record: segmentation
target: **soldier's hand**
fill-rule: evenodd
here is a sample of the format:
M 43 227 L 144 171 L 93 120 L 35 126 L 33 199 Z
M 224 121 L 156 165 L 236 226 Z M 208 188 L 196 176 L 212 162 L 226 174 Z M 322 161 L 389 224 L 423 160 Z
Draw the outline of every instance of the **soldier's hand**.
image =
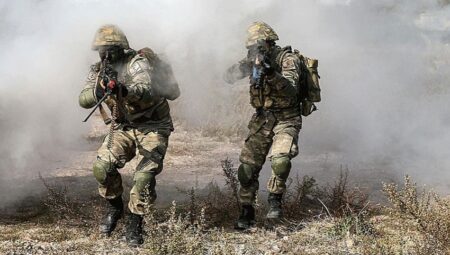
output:
M 101 80 L 98 85 L 99 86 L 96 86 L 95 90 L 95 94 L 98 100 L 102 98 L 105 94 L 106 93 L 105 88 L 103 84 L 103 81 Z
M 112 79 L 108 81 L 106 85 L 106 89 L 109 90 L 114 91 L 118 88 L 119 84 L 116 80 L 112 80 Z
M 255 60 L 255 65 L 261 67 L 263 70 L 264 75 L 269 76 L 273 75 L 274 71 L 274 69 L 270 63 L 270 61 L 267 56 L 265 56 L 261 54 L 262 55 L 258 55 Z
M 268 78 L 273 77 L 271 76 L 275 73 L 275 69 L 270 65 L 267 65 L 266 67 L 265 65 L 265 73 Z
M 96 93 L 97 97 L 101 97 L 100 98 L 108 91 L 115 95 L 119 95 L 119 92 L 121 92 L 123 97 L 126 97 L 128 93 L 128 91 L 126 87 L 118 82 L 117 80 L 112 80 L 104 81 L 106 80 L 101 80 L 99 86 L 100 84 L 101 91 L 97 91 Z
M 113 80 L 101 79 L 95 91 L 95 93 L 98 99 L 102 98 L 106 93 L 107 91 L 111 91 L 113 94 L 113 90 L 116 85 L 116 81 Z

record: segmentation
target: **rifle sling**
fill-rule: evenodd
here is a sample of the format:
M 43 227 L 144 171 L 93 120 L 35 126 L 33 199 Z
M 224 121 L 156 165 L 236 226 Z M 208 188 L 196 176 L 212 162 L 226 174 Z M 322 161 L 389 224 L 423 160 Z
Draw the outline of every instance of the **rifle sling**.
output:
M 108 115 L 104 108 L 103 107 L 101 103 L 98 108 L 99 108 L 100 113 L 105 124 L 107 125 L 111 123 L 111 119 Z

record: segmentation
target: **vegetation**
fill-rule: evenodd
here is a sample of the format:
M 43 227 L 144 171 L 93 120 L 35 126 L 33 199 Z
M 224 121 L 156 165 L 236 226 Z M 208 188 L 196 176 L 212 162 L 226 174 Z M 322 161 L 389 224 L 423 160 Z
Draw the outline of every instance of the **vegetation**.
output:
M 308 176 L 301 177 L 297 176 L 292 179 L 284 199 L 285 220 L 276 225 L 265 221 L 266 204 L 259 198 L 257 205 L 259 223 L 250 230 L 240 232 L 233 230 L 233 222 L 238 217 L 239 204 L 237 200 L 238 183 L 235 168 L 231 160 L 226 159 L 221 162 L 225 179 L 225 187 L 221 189 L 217 183 L 211 182 L 204 190 L 197 187 L 180 191 L 187 196 L 185 200 L 173 203 L 167 208 L 150 208 L 145 218 L 145 244 L 139 248 L 129 248 L 123 240 L 123 221 L 110 239 L 99 234 L 96 227 L 102 211 L 100 198 L 93 198 L 83 202 L 67 196 L 67 187 L 58 187 L 41 178 L 48 191 L 48 195 L 41 214 L 29 219 L 0 224 L 0 253 L 5 254 L 90 254 L 94 253 L 109 254 L 308 254 L 449 254 L 450 212 L 450 201 L 440 197 L 431 191 L 419 190 L 408 175 L 403 186 L 394 183 L 384 184 L 383 190 L 390 204 L 389 206 L 372 205 L 366 194 L 356 187 L 351 187 L 348 182 L 348 171 L 343 170 L 334 184 L 320 187 L 313 178 Z

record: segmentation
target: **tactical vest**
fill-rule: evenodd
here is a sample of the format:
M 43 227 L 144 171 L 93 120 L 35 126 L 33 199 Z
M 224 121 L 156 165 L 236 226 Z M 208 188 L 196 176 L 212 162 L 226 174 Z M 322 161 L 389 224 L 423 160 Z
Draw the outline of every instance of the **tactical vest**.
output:
M 140 100 L 133 102 L 129 102 L 126 97 L 119 101 L 118 108 L 118 123 L 139 124 L 150 122 L 157 122 L 165 119 L 170 118 L 170 110 L 168 102 L 165 98 L 157 96 L 153 96 L 149 98 L 143 98 Z M 123 84 L 128 84 L 132 82 L 131 74 L 129 72 L 129 66 L 130 62 L 137 54 L 136 52 L 131 50 L 127 54 L 123 62 L 123 64 L 118 71 L 118 81 Z M 113 99 L 104 100 L 109 109 L 112 110 L 113 105 Z
M 269 111 L 277 112 L 283 115 L 287 118 L 299 115 L 300 110 L 298 106 L 299 104 L 298 98 L 297 94 L 289 94 L 282 90 L 284 89 L 279 90 L 275 84 L 269 85 L 265 80 L 262 88 L 256 88 L 254 84 L 250 86 L 250 103 L 254 108 Z M 277 56 L 281 53 L 281 48 L 277 46 L 275 50 L 270 56 L 271 65 L 273 66 L 277 72 L 281 73 L 282 69 L 281 66 L 277 60 Z

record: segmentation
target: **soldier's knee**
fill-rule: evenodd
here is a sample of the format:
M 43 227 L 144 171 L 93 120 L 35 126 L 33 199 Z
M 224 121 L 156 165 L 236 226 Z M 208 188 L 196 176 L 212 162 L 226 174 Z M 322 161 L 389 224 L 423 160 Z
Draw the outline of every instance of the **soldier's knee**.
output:
M 136 204 L 143 203 L 153 203 L 157 196 L 155 191 L 155 187 L 156 183 L 155 174 L 150 172 L 136 172 L 133 179 L 134 183 L 133 187 L 130 193 L 130 201 Z M 141 201 L 142 202 L 138 202 L 138 200 Z
M 94 176 L 99 183 L 101 184 L 105 184 L 108 173 L 112 168 L 112 164 L 111 162 L 100 159 L 97 159 L 94 164 L 93 167 L 93 172 Z
M 245 186 L 251 184 L 252 181 L 254 180 L 256 172 L 256 168 L 255 167 L 248 164 L 243 163 L 239 166 L 238 171 L 238 179 L 241 185 Z
M 289 173 L 291 169 L 291 161 L 289 157 L 287 156 L 282 156 L 280 157 L 274 157 L 273 156 L 271 165 L 272 167 L 273 173 L 278 177 L 283 179 L 287 179 L 289 175 Z

